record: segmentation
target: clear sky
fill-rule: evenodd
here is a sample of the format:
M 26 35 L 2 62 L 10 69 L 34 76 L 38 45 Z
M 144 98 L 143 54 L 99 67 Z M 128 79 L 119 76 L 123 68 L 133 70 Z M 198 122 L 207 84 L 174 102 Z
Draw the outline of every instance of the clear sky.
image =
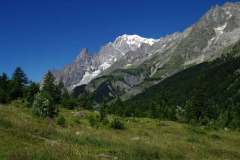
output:
M 71 63 L 78 54 L 81 48 L 87 48 L 92 52 L 96 52 L 104 44 L 115 39 L 118 36 L 124 34 L 136 34 L 147 37 L 158 38 L 164 35 L 183 30 L 187 27 L 194 23 L 209 9 L 217 4 L 222 5 L 226 0 L 1 0 L 0 5 L 0 72 L 5 72 L 11 75 L 16 66 L 21 66 L 31 80 L 39 81 L 43 75 L 48 69 L 61 68 L 66 64 Z

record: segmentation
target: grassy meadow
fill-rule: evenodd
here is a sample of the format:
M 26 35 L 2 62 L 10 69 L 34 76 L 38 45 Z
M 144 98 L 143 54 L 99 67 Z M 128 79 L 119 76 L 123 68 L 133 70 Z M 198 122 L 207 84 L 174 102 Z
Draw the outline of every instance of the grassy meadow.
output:
M 167 121 L 163 121 L 145 118 L 121 118 L 125 125 L 125 129 L 119 130 L 113 129 L 107 124 L 96 124 L 93 128 L 89 122 L 89 116 L 97 114 L 96 112 L 71 110 L 61 110 L 60 114 L 65 117 L 66 121 L 64 126 L 57 125 L 56 120 L 51 121 L 33 116 L 30 109 L 17 104 L 0 106 L 0 160 L 80 160 L 78 159 L 86 160 L 240 160 L 240 132 L 221 129 L 211 129 L 199 126 L 192 126 L 175 122 Z M 109 116 L 109 120 L 115 117 Z

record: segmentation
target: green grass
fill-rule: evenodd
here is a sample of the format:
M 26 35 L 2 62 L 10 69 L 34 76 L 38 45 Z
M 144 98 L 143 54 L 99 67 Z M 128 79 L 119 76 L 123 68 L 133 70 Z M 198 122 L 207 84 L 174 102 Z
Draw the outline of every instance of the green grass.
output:
M 87 116 L 84 118 L 77 118 L 73 115 L 77 111 L 61 110 L 61 114 L 65 117 L 66 121 L 65 128 L 56 124 L 56 120 L 49 126 L 48 120 L 44 120 L 37 117 L 32 116 L 30 109 L 22 107 L 6 106 L 0 108 L 0 160 L 57 160 L 61 159 L 72 160 L 102 160 L 114 159 L 123 160 L 212 160 L 240 160 L 240 133 L 236 131 L 215 130 L 202 127 L 195 127 L 185 124 L 168 121 L 162 121 L 145 118 L 125 118 L 121 120 L 125 123 L 126 129 L 122 130 L 116 130 L 112 129 L 108 126 L 100 125 L 97 127 L 91 127 L 88 121 L 88 115 L 96 113 L 84 111 Z M 110 120 L 114 118 L 114 116 L 110 116 Z

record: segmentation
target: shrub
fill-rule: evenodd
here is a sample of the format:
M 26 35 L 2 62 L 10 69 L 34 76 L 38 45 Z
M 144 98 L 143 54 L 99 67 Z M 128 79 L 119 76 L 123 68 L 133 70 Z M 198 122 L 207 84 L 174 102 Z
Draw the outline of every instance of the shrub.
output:
M 39 93 L 35 96 L 33 105 L 33 109 L 32 109 L 34 114 L 40 117 L 46 118 L 47 117 L 55 117 L 53 116 L 57 115 L 58 110 L 57 109 L 56 105 L 53 103 L 53 99 L 49 96 L 50 95 L 44 92 L 41 92 Z
M 70 98 L 64 98 L 62 101 L 61 106 L 62 104 L 62 107 L 69 109 L 73 109 L 77 107 L 78 105 L 78 101 L 76 99 Z
M 12 106 L 19 108 L 25 106 L 26 106 L 26 105 L 22 99 L 16 99 L 18 100 L 13 100 L 11 103 Z
M 108 125 L 110 123 L 108 118 L 106 118 L 101 121 L 103 125 Z
M 125 126 L 123 122 L 118 118 L 113 118 L 115 119 L 111 122 L 110 127 L 114 129 L 120 129 L 118 130 L 125 129 Z
M 88 118 L 88 120 L 89 122 L 92 127 L 98 127 L 98 125 L 99 121 L 100 121 L 98 116 L 94 115 L 90 115 Z
M 99 111 L 100 115 L 100 121 L 103 121 L 108 118 L 107 117 L 106 107 L 104 104 L 100 109 Z
M 0 117 L 0 128 L 2 128 L 7 129 L 12 127 L 12 123 L 11 122 L 6 120 L 2 117 Z
M 59 115 L 61 116 L 58 116 L 57 120 L 57 124 L 63 127 L 65 126 L 66 122 L 66 120 L 63 115 Z

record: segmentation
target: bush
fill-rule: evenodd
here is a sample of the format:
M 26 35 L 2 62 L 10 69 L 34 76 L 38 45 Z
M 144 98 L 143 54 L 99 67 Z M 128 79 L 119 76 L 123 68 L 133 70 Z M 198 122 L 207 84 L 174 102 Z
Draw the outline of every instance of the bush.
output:
M 11 105 L 18 108 L 25 106 L 26 106 L 26 104 L 22 99 L 19 99 L 11 101 Z
M 100 115 L 100 121 L 105 121 L 103 120 L 107 119 L 107 117 L 106 106 L 102 106 L 99 111 Z
M 62 101 L 61 106 L 62 104 L 62 107 L 69 109 L 73 109 L 77 107 L 78 105 L 78 101 L 76 99 L 70 98 L 64 98 Z
M 51 117 L 51 118 L 55 116 L 55 114 L 56 116 L 58 111 L 56 106 L 53 102 L 53 100 L 48 94 L 44 92 L 41 92 L 39 93 L 35 96 L 32 110 L 33 110 L 33 114 L 37 115 L 37 116 L 45 118 L 47 117 Z
M 104 126 L 105 124 L 105 126 L 109 124 L 110 123 L 108 118 L 106 118 L 101 121 Z
M 92 127 L 98 127 L 98 124 L 100 120 L 99 121 L 99 116 L 95 115 L 90 115 L 88 118 L 88 120 L 89 122 Z
M 120 129 L 118 130 L 125 129 L 125 126 L 123 122 L 118 118 L 113 118 L 115 119 L 111 122 L 110 127 L 114 129 Z
M 61 116 L 58 116 L 57 120 L 57 124 L 63 127 L 65 126 L 66 122 L 66 120 L 63 115 L 59 115 Z

